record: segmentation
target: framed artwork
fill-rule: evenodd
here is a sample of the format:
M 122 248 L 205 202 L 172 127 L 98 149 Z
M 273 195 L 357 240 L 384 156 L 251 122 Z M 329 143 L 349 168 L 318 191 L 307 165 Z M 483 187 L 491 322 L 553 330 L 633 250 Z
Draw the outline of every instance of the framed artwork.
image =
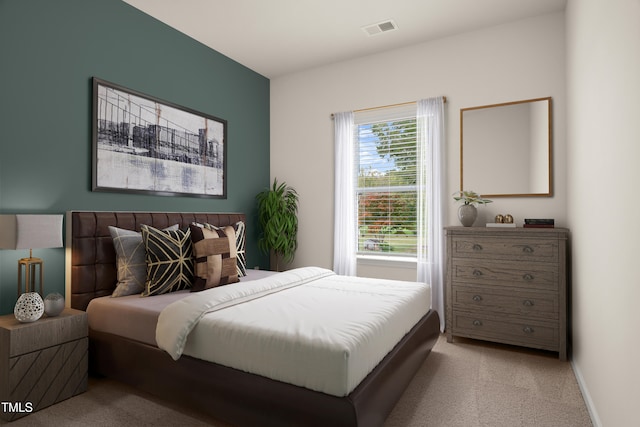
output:
M 93 120 L 92 129 L 93 155 L 92 190 L 143 193 L 161 195 L 185 195 L 199 197 L 226 198 L 226 147 L 227 121 L 143 94 L 93 77 Z

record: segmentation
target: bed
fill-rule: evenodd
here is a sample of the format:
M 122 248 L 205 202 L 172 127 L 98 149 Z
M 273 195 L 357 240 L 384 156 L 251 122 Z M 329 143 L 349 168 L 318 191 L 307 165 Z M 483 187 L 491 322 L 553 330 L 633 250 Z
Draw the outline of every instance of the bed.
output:
M 439 333 L 439 320 L 436 311 L 427 310 L 392 349 L 348 394 L 341 396 L 278 380 L 184 354 L 175 360 L 168 353 L 144 339 L 133 336 L 126 337 L 104 328 L 89 328 L 89 360 L 91 372 L 121 381 L 170 401 L 205 412 L 223 421 L 239 426 L 279 426 L 283 425 L 318 426 L 381 426 L 437 340 Z M 223 226 L 246 220 L 242 213 L 85 212 L 74 212 L 67 213 L 67 301 L 72 308 L 86 310 L 92 300 L 111 295 L 116 285 L 116 257 L 109 226 L 138 231 L 143 223 L 161 229 L 176 224 L 183 228 L 194 222 Z

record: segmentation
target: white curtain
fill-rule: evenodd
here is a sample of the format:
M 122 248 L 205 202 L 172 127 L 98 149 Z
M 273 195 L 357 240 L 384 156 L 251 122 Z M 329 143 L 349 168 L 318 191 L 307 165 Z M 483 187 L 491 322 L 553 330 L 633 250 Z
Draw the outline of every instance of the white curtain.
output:
M 444 305 L 444 232 L 443 227 L 444 213 L 444 138 L 444 101 L 442 97 L 421 100 L 417 101 L 418 155 L 418 206 L 417 210 L 418 228 L 417 281 L 431 284 L 432 296 L 432 308 L 438 312 L 440 319 L 440 328 L 444 331 L 445 316 Z
M 334 166 L 335 170 L 334 231 L 334 259 L 333 268 L 336 273 L 342 275 L 355 276 L 357 267 L 356 260 L 356 210 L 354 185 L 355 181 L 354 172 L 354 116 L 353 112 L 334 113 L 335 143 L 335 159 Z

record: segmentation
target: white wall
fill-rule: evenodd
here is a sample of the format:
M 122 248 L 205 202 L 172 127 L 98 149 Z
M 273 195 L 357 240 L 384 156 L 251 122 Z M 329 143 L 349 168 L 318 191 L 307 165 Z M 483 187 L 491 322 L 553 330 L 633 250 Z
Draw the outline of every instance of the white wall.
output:
M 529 175 L 529 190 L 533 193 L 546 193 L 548 190 L 548 170 L 547 166 L 549 162 L 548 150 L 546 143 L 549 137 L 548 131 L 549 127 L 549 116 L 546 101 L 541 101 L 530 104 L 530 115 L 531 131 L 529 148 L 530 148 L 529 156 L 530 162 Z
M 316 265 L 331 268 L 333 255 L 333 125 L 331 113 L 398 103 L 436 96 L 446 96 L 447 146 L 447 195 L 459 189 L 459 116 L 461 108 L 549 96 L 553 97 L 554 117 L 554 159 L 555 197 L 495 199 L 494 203 L 480 209 L 478 225 L 500 213 L 511 213 L 518 223 L 526 217 L 554 217 L 559 226 L 566 226 L 565 133 L 565 90 L 564 13 L 555 13 L 434 41 L 280 77 L 271 81 L 271 175 L 295 187 L 300 194 L 299 231 L 299 246 L 293 266 Z M 415 279 L 415 271 L 411 269 L 360 266 L 359 275 Z M 457 205 L 449 197 L 447 225 L 457 225 Z
M 580 379 L 596 425 L 622 427 L 638 425 L 638 405 L 640 401 L 640 343 L 639 339 L 640 317 L 640 278 L 638 266 L 640 251 L 640 229 L 638 225 L 640 172 L 640 13 L 640 2 L 636 0 L 570 0 L 567 7 L 567 54 L 568 216 L 572 229 L 573 289 L 573 367 Z

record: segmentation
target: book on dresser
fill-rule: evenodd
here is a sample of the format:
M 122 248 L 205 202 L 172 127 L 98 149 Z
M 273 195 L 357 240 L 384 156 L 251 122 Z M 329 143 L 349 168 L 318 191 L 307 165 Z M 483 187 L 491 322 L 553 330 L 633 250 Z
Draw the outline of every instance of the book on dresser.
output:
M 501 228 L 515 228 L 517 224 L 513 223 L 486 223 L 486 227 Z
M 524 221 L 523 227 L 526 228 L 555 228 L 555 220 L 553 219 L 544 219 L 526 218 Z
M 447 341 L 452 342 L 456 336 L 503 343 L 557 352 L 561 360 L 566 360 L 568 348 L 567 333 L 568 306 L 567 243 L 569 230 L 562 228 L 519 228 L 501 229 L 482 227 L 446 227 L 446 266 L 445 311 Z

